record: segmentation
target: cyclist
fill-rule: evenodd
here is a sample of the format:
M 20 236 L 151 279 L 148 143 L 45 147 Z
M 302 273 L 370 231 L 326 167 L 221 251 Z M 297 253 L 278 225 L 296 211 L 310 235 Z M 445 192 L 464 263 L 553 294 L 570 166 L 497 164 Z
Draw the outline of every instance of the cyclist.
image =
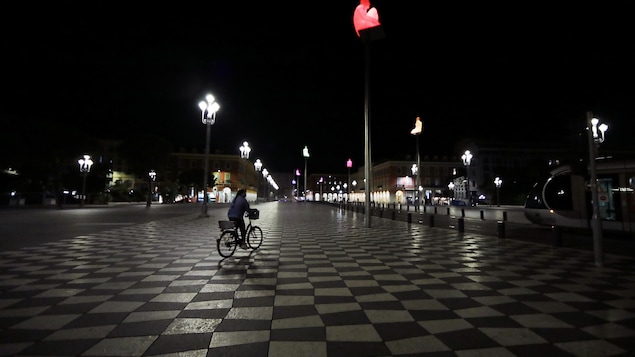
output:
M 248 202 L 246 198 L 246 189 L 239 189 L 234 199 L 231 203 L 228 212 L 228 218 L 230 221 L 234 221 L 239 228 L 241 234 L 241 238 L 239 242 L 242 249 L 246 249 L 248 248 L 245 241 L 246 232 L 246 228 L 244 219 L 245 213 L 250 207 Z

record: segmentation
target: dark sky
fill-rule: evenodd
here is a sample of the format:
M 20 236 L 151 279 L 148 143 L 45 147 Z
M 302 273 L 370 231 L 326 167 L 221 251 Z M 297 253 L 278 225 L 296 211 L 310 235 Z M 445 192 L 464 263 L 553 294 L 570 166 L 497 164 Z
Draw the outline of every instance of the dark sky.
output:
M 309 172 L 346 172 L 345 162 L 350 156 L 356 168 L 364 161 L 364 47 L 354 32 L 351 16 L 358 1 L 329 2 L 196 2 L 131 4 L 123 2 L 65 2 L 44 7 L 27 4 L 3 16 L 12 21 L 3 21 L 3 89 L 1 115 L 12 120 L 53 121 L 65 126 L 79 126 L 99 137 L 121 138 L 144 131 L 167 137 L 175 146 L 203 150 L 206 138 L 197 103 L 210 91 L 222 106 L 212 130 L 212 148 L 236 154 L 244 139 L 250 143 L 253 158 L 260 158 L 270 172 L 292 171 L 305 165 L 300 151 L 307 144 L 311 152 Z M 465 137 L 541 143 L 560 141 L 584 129 L 586 110 L 591 110 L 611 126 L 607 142 L 628 142 L 635 110 L 634 93 L 633 22 L 626 1 L 603 5 L 591 4 L 557 8 L 547 2 L 491 4 L 454 2 L 438 6 L 425 1 L 372 1 L 377 8 L 387 37 L 370 45 L 370 87 L 373 160 L 414 155 L 415 141 L 409 132 L 417 115 L 424 120 L 424 132 L 420 138 L 422 154 L 455 154 L 454 144 Z

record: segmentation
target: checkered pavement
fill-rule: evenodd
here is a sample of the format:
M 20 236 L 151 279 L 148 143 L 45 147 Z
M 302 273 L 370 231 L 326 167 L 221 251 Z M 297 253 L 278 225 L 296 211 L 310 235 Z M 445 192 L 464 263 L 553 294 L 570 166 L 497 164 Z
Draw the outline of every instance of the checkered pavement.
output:
M 222 259 L 216 251 L 217 219 L 223 219 L 225 210 L 211 210 L 209 219 L 190 216 L 165 219 L 18 250 L 0 252 L 0 356 L 450 356 L 627 356 L 635 354 L 635 293 L 634 258 L 607 254 L 604 267 L 596 267 L 592 252 L 541 245 L 373 217 L 371 228 L 365 227 L 363 214 L 307 203 L 268 203 L 256 205 L 262 213 L 257 223 L 266 235 L 263 245 L 257 251 L 238 250 L 232 258 Z

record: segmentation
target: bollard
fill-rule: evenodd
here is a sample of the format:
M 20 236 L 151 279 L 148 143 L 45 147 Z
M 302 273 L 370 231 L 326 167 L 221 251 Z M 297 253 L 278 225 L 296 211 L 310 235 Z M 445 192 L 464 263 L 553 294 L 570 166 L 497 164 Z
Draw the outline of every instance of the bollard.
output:
M 464 232 L 464 218 L 459 218 L 458 221 L 458 232 Z
M 484 210 L 480 210 L 480 219 L 483 220 L 484 220 Z
M 503 211 L 503 220 L 506 221 L 507 221 L 507 212 L 505 211 Z
M 557 247 L 561 247 L 562 245 L 562 230 L 557 227 L 553 226 L 552 228 L 553 232 L 553 246 Z
M 434 220 L 435 216 L 434 215 L 430 215 L 429 218 L 429 227 L 434 227 Z
M 465 217 L 465 211 L 462 207 L 461 212 L 461 216 L 464 217 Z
M 505 224 L 503 221 L 499 221 L 497 222 L 498 234 L 498 238 L 505 238 Z
M 437 208 L 435 205 L 434 210 L 434 214 L 437 214 Z
M 407 223 L 410 224 L 412 223 L 412 215 L 413 214 L 409 213 L 407 215 Z
M 447 210 L 447 215 L 450 215 L 450 208 L 449 207 L 445 210 Z

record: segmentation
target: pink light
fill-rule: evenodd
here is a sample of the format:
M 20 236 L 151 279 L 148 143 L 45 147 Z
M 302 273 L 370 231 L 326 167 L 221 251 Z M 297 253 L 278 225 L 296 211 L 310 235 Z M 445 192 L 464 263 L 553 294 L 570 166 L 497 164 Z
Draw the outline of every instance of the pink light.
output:
M 354 26 L 356 31 L 357 35 L 360 36 L 360 31 L 371 28 L 376 27 L 381 25 L 379 19 L 378 13 L 375 7 L 370 7 L 370 0 L 360 0 L 360 4 L 356 8 L 354 12 L 353 19 Z
M 349 158 L 346 164 L 347 168 L 351 168 L 352 166 L 352 160 Z

